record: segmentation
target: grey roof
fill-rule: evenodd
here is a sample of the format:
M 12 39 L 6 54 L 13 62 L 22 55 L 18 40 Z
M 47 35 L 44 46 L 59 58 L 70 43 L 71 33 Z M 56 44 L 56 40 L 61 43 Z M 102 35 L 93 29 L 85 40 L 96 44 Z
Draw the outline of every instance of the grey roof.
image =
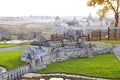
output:
M 35 41 L 31 43 L 31 45 L 42 46 L 46 47 L 50 47 L 50 44 L 46 42 L 42 41 L 44 42 L 41 42 Z
M 34 48 L 34 54 L 31 54 L 32 49 L 31 52 L 29 49 L 26 53 L 25 51 L 21 56 L 21 60 L 24 61 L 26 61 L 26 59 L 31 59 L 29 60 L 36 59 L 34 60 L 39 59 L 40 59 L 40 57 L 45 55 L 48 54 L 48 53 L 40 48 Z
M 48 53 L 43 50 L 39 48 L 36 48 L 35 51 L 35 59 L 39 59 L 40 57 L 45 55 L 48 54 Z

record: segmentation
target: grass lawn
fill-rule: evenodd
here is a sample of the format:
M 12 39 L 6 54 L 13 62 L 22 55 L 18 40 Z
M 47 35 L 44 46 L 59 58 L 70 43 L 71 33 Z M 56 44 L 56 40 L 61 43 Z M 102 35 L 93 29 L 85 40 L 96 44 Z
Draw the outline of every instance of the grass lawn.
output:
M 120 40 L 103 40 L 102 42 L 110 43 L 115 44 L 120 44 Z
M 120 61 L 118 61 L 114 54 L 100 54 L 102 55 L 97 55 L 93 58 L 80 58 L 72 59 L 62 62 L 56 62 L 51 64 L 47 66 L 48 67 L 37 72 L 38 73 L 62 73 L 73 74 L 82 75 L 94 77 L 110 78 L 115 79 L 115 78 L 119 78 L 120 80 Z
M 0 66 L 7 68 L 9 70 L 15 68 L 24 64 L 24 62 L 20 61 L 20 57 L 21 53 L 25 50 L 13 50 L 15 51 L 10 51 L 0 52 Z
M 114 47 L 116 43 L 117 44 L 120 44 L 120 40 L 104 40 L 100 41 L 91 41 L 91 44 L 97 46 L 110 46 Z M 90 41 L 87 41 L 86 44 L 90 44 Z M 100 42 L 102 43 L 99 43 Z
M 113 44 L 109 43 L 101 43 L 103 42 L 99 43 L 97 42 L 99 41 L 92 41 L 94 42 L 86 42 L 86 44 L 90 44 L 91 43 L 92 45 L 99 46 L 111 46 L 112 48 Z
M 21 43 L 18 43 L 14 44 L 16 43 L 10 44 L 6 43 L 8 44 L 4 43 L 0 43 L 0 48 L 4 48 L 16 46 L 27 45 L 31 44 L 31 42 L 25 42 Z
M 5 48 L 9 47 L 18 46 L 18 44 L 8 44 L 0 43 L 0 48 Z

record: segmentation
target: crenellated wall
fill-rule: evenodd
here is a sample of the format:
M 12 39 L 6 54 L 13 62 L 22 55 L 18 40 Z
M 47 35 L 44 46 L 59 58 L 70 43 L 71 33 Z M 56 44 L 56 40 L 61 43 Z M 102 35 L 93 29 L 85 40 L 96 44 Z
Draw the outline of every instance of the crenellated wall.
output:
M 18 68 L 11 70 L 7 72 L 5 72 L 1 74 L 0 75 L 0 80 L 16 80 L 21 77 L 23 76 L 21 75 L 23 75 L 29 72 L 30 71 L 28 71 L 30 67 L 28 66 L 30 65 L 26 65 L 22 66 Z
M 51 62 L 63 61 L 67 60 L 71 58 L 84 57 L 93 57 L 93 55 L 94 57 L 93 52 L 91 48 L 85 48 L 87 49 L 83 48 L 72 48 L 70 49 L 69 47 L 68 49 L 64 49 L 60 51 L 54 51 L 49 54 L 43 55 L 45 56 L 41 56 L 39 60 L 40 60 L 40 64 L 45 64 L 42 66 L 46 66 L 48 64 L 53 63 Z

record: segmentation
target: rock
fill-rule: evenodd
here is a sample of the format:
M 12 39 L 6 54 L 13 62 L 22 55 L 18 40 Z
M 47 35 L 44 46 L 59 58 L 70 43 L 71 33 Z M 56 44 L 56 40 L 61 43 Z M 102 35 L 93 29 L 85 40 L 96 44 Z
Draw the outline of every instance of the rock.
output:
M 114 48 L 114 53 L 119 60 L 120 60 L 120 46 L 116 46 L 118 47 Z
M 6 72 L 6 68 L 0 67 L 0 74 Z
M 105 47 L 101 46 L 103 47 L 100 46 L 98 47 L 93 47 L 93 50 L 95 54 L 99 54 L 106 53 L 112 53 L 113 52 L 113 48 L 112 47 L 104 46 Z

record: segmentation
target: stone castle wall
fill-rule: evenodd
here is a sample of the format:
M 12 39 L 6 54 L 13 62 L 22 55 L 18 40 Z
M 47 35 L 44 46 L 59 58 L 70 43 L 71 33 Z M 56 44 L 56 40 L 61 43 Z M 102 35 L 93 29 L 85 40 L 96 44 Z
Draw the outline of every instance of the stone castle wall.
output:
M 48 54 L 44 55 L 40 57 L 38 62 L 39 62 L 34 68 L 33 67 L 31 71 L 31 69 L 29 65 L 22 66 L 13 70 L 0 74 L 0 80 L 15 80 L 23 75 L 32 71 L 34 71 L 39 70 L 45 68 L 47 64 L 49 64 L 53 62 L 63 61 L 67 60 L 71 58 L 84 57 L 92 57 L 95 55 L 93 54 L 99 53 L 97 54 L 103 53 L 112 52 L 113 48 L 111 47 L 95 47 L 91 48 L 87 47 L 83 48 L 76 48 L 78 47 L 74 48 L 76 47 L 72 48 L 73 47 L 69 48 L 71 47 L 67 48 L 61 48 L 59 52 L 59 50 L 54 50 Z

